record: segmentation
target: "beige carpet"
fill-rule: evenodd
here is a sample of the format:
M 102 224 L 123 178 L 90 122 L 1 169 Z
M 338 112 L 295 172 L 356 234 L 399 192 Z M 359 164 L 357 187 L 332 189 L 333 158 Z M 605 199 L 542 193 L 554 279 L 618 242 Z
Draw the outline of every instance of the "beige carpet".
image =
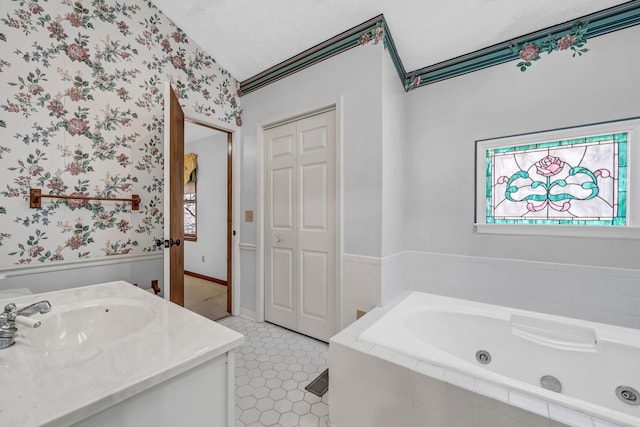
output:
M 185 308 L 186 308 L 212 320 L 218 320 L 230 314 L 226 311 L 227 301 L 227 288 L 225 286 L 195 277 L 184 275 L 184 286 Z

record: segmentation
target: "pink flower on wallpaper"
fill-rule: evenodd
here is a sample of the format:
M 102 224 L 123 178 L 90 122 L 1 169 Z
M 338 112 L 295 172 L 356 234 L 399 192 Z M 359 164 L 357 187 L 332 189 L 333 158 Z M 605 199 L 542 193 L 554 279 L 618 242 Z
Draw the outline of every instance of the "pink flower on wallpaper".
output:
M 539 52 L 539 48 L 534 45 L 530 44 L 530 45 L 525 46 L 520 53 L 520 58 L 525 61 L 534 61 L 538 56 Z
M 40 255 L 44 249 L 42 246 L 31 246 L 33 247 L 29 248 L 29 255 L 33 258 L 34 258 Z
M 84 23 L 80 14 L 76 13 L 70 13 L 66 15 L 66 18 L 70 23 L 73 27 L 83 27 Z
M 58 118 L 65 114 L 66 110 L 64 109 L 64 105 L 59 100 L 55 99 L 50 102 L 47 106 L 47 108 L 50 112 L 50 114 L 48 115 Z
M 120 32 L 125 35 L 129 33 L 129 26 L 123 21 L 119 21 L 117 24 L 117 26 Z
M 161 43 L 162 51 L 168 53 L 172 51 L 174 49 L 172 49 L 169 41 L 168 38 L 164 38 Z
M 84 99 L 84 94 L 83 96 L 82 90 L 76 87 L 73 87 L 66 90 L 65 95 L 69 97 L 72 101 L 76 102 L 80 101 Z
M 175 55 L 174 57 L 173 55 L 172 62 L 173 66 L 178 69 L 183 69 L 185 65 L 185 62 L 183 58 L 177 55 Z
M 76 176 L 84 172 L 84 168 L 82 164 L 79 162 L 75 161 L 67 165 L 67 166 L 65 170 L 69 172 L 71 175 Z
M 238 126 L 242 126 L 242 119 L 240 115 L 236 115 L 235 119 L 237 127 Z
M 29 92 L 33 95 L 36 96 L 43 92 L 44 90 L 40 85 L 36 84 L 30 84 L 28 88 Z
M 117 228 L 122 232 L 125 232 L 130 228 L 129 223 L 129 222 L 123 219 L 116 223 Z
M 45 10 L 37 3 L 30 3 L 29 5 L 29 9 L 30 13 L 34 15 L 39 14 Z
M 558 41 L 558 45 L 561 50 L 565 50 L 570 48 L 575 42 L 576 41 L 576 37 L 572 35 L 568 34 L 564 36 Z
M 62 26 L 61 26 L 59 22 L 55 21 L 54 20 L 47 28 L 47 30 L 51 33 L 50 37 L 54 38 L 59 41 L 62 39 L 67 37 Z
M 68 45 L 66 50 L 67 54 L 71 60 L 76 61 L 82 61 L 86 60 L 87 56 L 87 51 L 81 46 L 77 44 L 73 43 Z
M 171 35 L 175 42 L 178 43 L 182 42 L 183 40 L 183 38 L 180 32 L 176 31 L 171 34 Z
M 51 179 L 50 179 L 48 183 L 47 184 L 47 188 L 49 188 L 52 192 L 57 193 L 59 193 L 64 190 L 65 186 L 64 187 L 64 182 L 59 178 L 55 177 Z
M 86 206 L 87 202 L 87 200 L 83 199 L 68 199 L 67 202 L 69 208 L 74 209 L 82 208 L 82 207 Z M 84 194 L 78 192 L 74 192 L 70 194 L 73 196 L 84 196 Z
M 66 126 L 69 133 L 73 135 L 81 135 L 85 133 L 88 127 L 86 123 L 81 119 L 75 117 L 70 119 L 69 119 Z
M 112 219 L 112 217 L 111 213 L 103 211 L 98 214 L 95 219 L 97 224 L 99 224 L 105 227 L 109 226 L 110 223 Z
M 129 92 L 123 87 L 121 87 L 116 90 L 117 95 L 124 101 L 126 101 L 129 97 Z
M 84 245 L 84 242 L 81 236 L 75 235 L 74 235 L 66 241 L 66 245 L 72 249 L 72 250 L 76 250 L 80 248 L 80 247 Z
M 535 164 L 538 174 L 545 177 L 549 177 L 558 174 L 563 168 L 565 163 L 558 158 L 553 156 L 548 155 L 543 158 L 537 162 Z
M 40 174 L 45 169 L 38 165 L 33 165 L 29 167 L 28 171 L 31 176 L 36 176 Z

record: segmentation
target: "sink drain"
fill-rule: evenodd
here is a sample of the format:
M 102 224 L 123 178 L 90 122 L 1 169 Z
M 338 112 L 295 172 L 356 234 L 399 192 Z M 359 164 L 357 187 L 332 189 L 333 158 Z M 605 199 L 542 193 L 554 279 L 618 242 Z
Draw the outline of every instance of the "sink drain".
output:
M 631 387 L 627 386 L 618 386 L 616 389 L 616 394 L 619 399 L 625 403 L 631 405 L 640 405 L 639 395 L 638 391 Z
M 549 390 L 559 393 L 561 393 L 562 389 L 562 385 L 560 381 L 555 377 L 550 375 L 545 375 L 540 378 L 540 383 L 543 388 Z
M 478 350 L 476 353 L 476 359 L 479 363 L 484 364 L 489 364 L 491 361 L 491 356 L 489 352 L 485 350 Z

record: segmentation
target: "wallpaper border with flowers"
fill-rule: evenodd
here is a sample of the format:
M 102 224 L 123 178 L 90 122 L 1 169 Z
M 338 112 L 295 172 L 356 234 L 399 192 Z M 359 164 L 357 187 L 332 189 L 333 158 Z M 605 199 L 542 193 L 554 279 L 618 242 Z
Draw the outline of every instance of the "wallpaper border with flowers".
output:
M 258 89 L 356 46 L 382 41 L 393 62 L 401 82 L 406 91 L 518 59 L 517 69 L 525 71 L 541 58 L 540 53 L 568 52 L 575 56 L 580 56 L 589 50 L 585 47 L 588 39 L 640 24 L 640 1 L 632 1 L 558 25 L 550 27 L 436 64 L 411 71 L 405 70 L 384 16 L 380 15 L 346 31 L 248 79 L 240 82 L 241 93 L 245 94 Z

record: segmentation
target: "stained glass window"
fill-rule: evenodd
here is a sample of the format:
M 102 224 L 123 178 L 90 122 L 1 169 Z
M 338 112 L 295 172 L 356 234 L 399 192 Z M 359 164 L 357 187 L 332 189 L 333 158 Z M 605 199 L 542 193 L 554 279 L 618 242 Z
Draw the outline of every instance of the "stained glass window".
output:
M 627 133 L 613 133 L 603 135 L 486 149 L 486 224 L 544 224 L 625 226 L 626 222 Z

